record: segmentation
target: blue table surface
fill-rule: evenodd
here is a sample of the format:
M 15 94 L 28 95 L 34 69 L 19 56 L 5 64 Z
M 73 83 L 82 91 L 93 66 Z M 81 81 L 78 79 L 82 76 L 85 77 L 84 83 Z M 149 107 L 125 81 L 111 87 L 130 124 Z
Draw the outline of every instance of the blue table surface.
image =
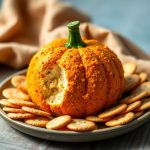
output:
M 85 12 L 91 16 L 92 20 L 93 23 L 100 26 L 104 26 L 105 27 L 121 33 L 135 43 L 146 52 L 150 55 L 150 0 L 64 0 L 62 1 L 69 2 L 81 10 Z

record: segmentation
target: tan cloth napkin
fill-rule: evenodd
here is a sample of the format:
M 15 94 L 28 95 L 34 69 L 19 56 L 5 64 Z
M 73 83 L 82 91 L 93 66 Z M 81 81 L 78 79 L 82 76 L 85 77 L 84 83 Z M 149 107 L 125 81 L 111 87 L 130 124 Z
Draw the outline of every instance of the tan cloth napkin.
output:
M 93 38 L 98 40 L 102 43 L 107 45 L 112 50 L 115 52 L 123 63 L 129 61 L 137 63 L 138 67 L 138 71 L 145 71 L 150 74 L 150 56 L 148 56 L 141 50 L 135 45 L 127 39 L 120 35 L 102 27 L 98 27 L 88 22 L 90 21 L 89 17 L 82 12 L 67 4 L 63 4 L 56 0 L 5 0 L 2 7 L 0 14 L 0 63 L 8 65 L 14 68 L 21 68 L 27 66 L 34 53 L 39 50 L 41 46 L 57 38 L 63 37 L 67 37 L 68 33 L 66 26 L 65 26 L 67 22 L 74 20 L 78 20 L 85 23 L 81 23 L 81 33 L 83 37 L 89 38 Z

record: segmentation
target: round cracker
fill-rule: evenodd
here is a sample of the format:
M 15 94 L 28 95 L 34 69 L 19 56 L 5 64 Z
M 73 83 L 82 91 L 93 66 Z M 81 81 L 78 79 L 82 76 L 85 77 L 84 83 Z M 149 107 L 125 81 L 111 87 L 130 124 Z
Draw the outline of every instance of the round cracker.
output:
M 147 92 L 145 91 L 141 91 L 133 93 L 126 97 L 121 100 L 120 103 L 130 104 L 131 103 L 135 102 L 147 96 Z
M 123 64 L 124 76 L 127 76 L 132 74 L 136 72 L 137 65 L 134 63 L 131 62 Z
M 19 99 L 8 99 L 8 103 L 9 102 L 15 105 L 22 106 L 35 107 L 37 106 L 33 103 L 33 102 L 21 100 Z
M 104 124 L 107 126 L 111 126 L 109 127 L 113 126 L 117 126 L 126 124 L 132 121 L 135 117 L 134 113 L 132 112 L 128 112 L 130 113 L 120 115 L 109 121 Z
M 127 109 L 126 109 L 122 112 L 121 113 L 121 114 L 130 112 L 134 110 L 140 106 L 141 106 L 142 102 L 141 101 L 137 101 L 128 105 Z
M 97 116 L 87 116 L 85 119 L 89 121 L 96 122 L 105 122 L 112 119 L 112 117 L 107 118 L 103 118 L 103 119 Z
M 98 115 L 98 117 L 102 118 L 106 118 L 111 117 L 122 112 L 123 111 L 127 108 L 127 104 L 122 104 L 118 105 L 109 109 Z
M 131 90 L 137 86 L 140 82 L 140 77 L 138 75 L 134 74 L 132 75 L 126 76 L 125 79 L 125 85 L 124 92 L 127 92 Z
M 3 107 L 3 111 L 7 112 L 8 113 L 25 113 L 25 111 L 21 109 L 13 108 L 7 107 Z
M 65 127 L 67 124 L 71 122 L 71 117 L 68 115 L 62 115 L 64 116 L 60 116 L 55 118 L 51 120 L 46 124 L 46 128 L 49 129 L 55 130 L 58 129 Z
M 147 99 L 143 99 L 141 100 L 142 102 L 141 106 L 140 106 L 136 109 L 134 110 L 136 111 L 140 111 L 148 109 L 150 109 L 150 98 L 145 98 Z
M 18 75 L 13 77 L 12 76 L 11 82 L 13 86 L 17 88 L 23 90 L 21 91 L 27 92 L 26 80 L 26 76 L 24 75 Z
M 140 111 L 138 112 L 134 112 L 135 116 L 135 118 L 137 118 L 143 115 L 144 113 L 144 111 Z
M 36 115 L 29 113 L 8 113 L 7 116 L 12 119 L 21 119 L 34 117 Z
M 97 129 L 97 127 L 95 123 L 90 121 L 88 121 L 84 119 L 73 119 L 72 122 L 67 125 L 67 128 L 74 131 L 81 132 L 91 131 L 95 129 Z
M 37 109 L 25 106 L 23 106 L 22 109 L 23 110 L 30 113 L 37 115 L 49 117 L 51 114 L 47 112 Z
M 15 88 L 6 88 L 8 89 L 4 89 L 2 92 L 3 96 L 6 98 L 22 99 L 23 100 L 30 101 L 30 97 L 26 92 L 25 94 L 22 90 Z
M 0 101 L 0 105 L 13 108 L 20 108 L 20 106 L 16 105 L 13 104 L 8 101 L 8 99 L 1 99 Z
M 150 82 L 145 82 L 143 83 L 137 87 L 131 92 L 134 93 L 140 93 L 144 91 L 147 92 L 147 96 L 150 96 Z
M 45 117 L 41 117 L 37 116 L 38 117 L 34 117 L 25 119 L 24 120 L 25 123 L 33 126 L 42 127 L 46 127 L 46 124 L 51 120 Z
M 144 72 L 141 72 L 139 75 L 141 82 L 141 83 L 145 82 L 148 78 L 148 74 Z

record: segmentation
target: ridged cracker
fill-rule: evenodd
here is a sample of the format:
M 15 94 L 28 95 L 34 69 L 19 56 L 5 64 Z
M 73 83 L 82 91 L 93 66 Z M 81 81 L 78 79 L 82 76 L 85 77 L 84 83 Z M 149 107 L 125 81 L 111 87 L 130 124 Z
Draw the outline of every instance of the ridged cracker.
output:
M 29 113 L 8 113 L 7 116 L 12 119 L 21 119 L 34 117 L 36 115 Z
M 47 129 L 54 130 L 59 129 L 64 127 L 69 123 L 70 123 L 72 119 L 71 118 L 69 115 L 62 115 L 64 116 L 60 116 L 53 119 L 48 122 L 46 126 Z
M 22 90 L 15 88 L 6 88 L 8 89 L 4 89 L 2 92 L 3 96 L 6 98 L 11 98 L 20 99 L 28 101 L 30 101 L 30 97 L 26 92 L 25 94 Z
M 4 107 L 3 106 L 3 111 L 4 111 L 8 113 L 25 113 L 25 111 L 21 109 L 16 108 Z
M 22 99 L 8 99 L 8 103 L 9 102 L 15 105 L 22 106 L 35 107 L 37 106 L 33 103 L 33 102 L 21 100 Z
M 145 99 L 140 100 L 142 101 L 141 107 L 140 105 L 136 110 L 136 111 L 140 111 L 148 109 L 150 109 L 150 98 L 147 98 Z
M 118 105 L 109 109 L 98 115 L 98 117 L 102 118 L 106 118 L 111 117 L 122 112 L 123 111 L 127 108 L 127 104 L 122 104 Z
M 13 108 L 20 108 L 20 106 L 16 105 L 13 104 L 8 101 L 8 99 L 1 99 L 0 101 L 0 105 Z
M 150 96 L 150 82 L 145 82 L 141 84 L 132 91 L 132 93 L 136 93 L 145 92 L 143 91 L 147 92 L 147 96 Z
M 33 126 L 42 127 L 46 127 L 46 124 L 51 120 L 45 117 L 41 117 L 37 116 L 38 117 L 34 117 L 25 119 L 24 120 L 25 123 Z
M 132 74 L 136 72 L 137 65 L 134 63 L 131 62 L 123 64 L 124 76 L 127 76 Z
M 88 121 L 84 119 L 73 119 L 72 122 L 67 125 L 67 128 L 74 131 L 81 132 L 91 131 L 95 129 L 97 129 L 97 127 L 95 123 L 90 121 Z
M 97 116 L 87 116 L 85 119 L 89 121 L 96 122 L 105 122 L 112 119 L 112 117 L 107 118 L 103 118 L 103 119 Z
M 133 93 L 126 97 L 121 100 L 120 103 L 130 104 L 131 103 L 135 102 L 147 96 L 147 92 L 145 91 L 141 91 Z
M 141 72 L 139 75 L 141 83 L 145 82 L 145 80 L 146 82 L 148 78 L 148 74 L 144 72 Z
M 134 113 L 132 112 L 128 112 L 130 113 L 120 115 L 109 121 L 104 124 L 107 126 L 111 126 L 109 127 L 113 126 L 117 126 L 126 124 L 132 121 L 135 117 Z
M 25 106 L 23 106 L 22 109 L 23 110 L 30 113 L 37 115 L 44 116 L 48 117 L 52 115 L 51 114 L 47 112 L 37 109 Z
M 11 82 L 13 86 L 17 88 L 23 90 L 21 91 L 27 92 L 26 80 L 26 76 L 24 75 L 18 75 L 13 77 L 12 76 Z
M 142 102 L 141 101 L 137 101 L 135 102 L 134 102 L 128 105 L 128 107 L 122 112 L 121 113 L 121 114 L 130 112 L 134 110 L 140 106 L 141 106 Z
M 125 79 L 125 87 L 124 92 L 127 92 L 131 90 L 137 86 L 140 82 L 140 77 L 138 75 L 134 74 L 132 75 L 126 76 Z
M 143 115 L 144 113 L 144 111 L 140 111 L 138 112 L 134 112 L 135 116 L 135 118 L 137 118 Z

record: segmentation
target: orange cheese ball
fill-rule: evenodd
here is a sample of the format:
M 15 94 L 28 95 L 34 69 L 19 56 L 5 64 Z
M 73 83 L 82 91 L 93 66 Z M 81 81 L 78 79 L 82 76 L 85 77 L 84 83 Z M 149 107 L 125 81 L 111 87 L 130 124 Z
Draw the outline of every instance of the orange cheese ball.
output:
M 71 48 L 66 48 L 65 44 L 67 41 L 67 39 L 58 39 L 48 44 L 41 49 L 32 59 L 29 66 L 27 73 L 27 84 L 28 92 L 32 99 L 34 103 L 38 105 L 42 109 L 48 112 L 50 112 L 58 116 L 61 115 L 69 115 L 73 117 L 78 117 L 78 118 L 91 115 L 98 113 L 102 110 L 111 106 L 116 103 L 121 96 L 123 92 L 124 88 L 124 80 L 123 69 L 122 65 L 120 61 L 114 53 L 108 47 L 101 44 L 95 40 L 86 40 L 82 41 L 87 45 L 85 47 Z

